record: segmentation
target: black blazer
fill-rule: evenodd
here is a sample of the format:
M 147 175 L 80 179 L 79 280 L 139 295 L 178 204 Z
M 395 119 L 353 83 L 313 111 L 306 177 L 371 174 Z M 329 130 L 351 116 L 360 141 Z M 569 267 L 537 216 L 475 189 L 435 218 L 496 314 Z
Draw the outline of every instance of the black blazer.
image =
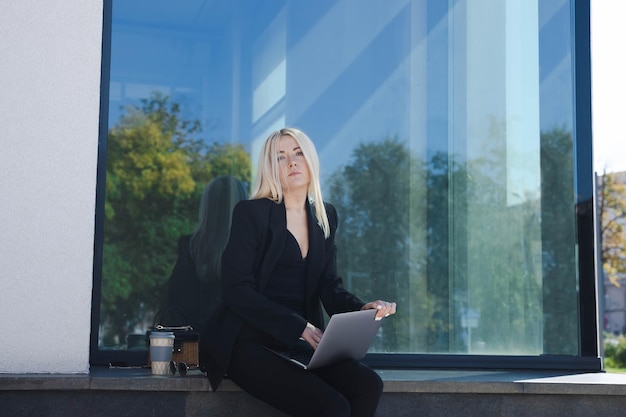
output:
M 308 321 L 320 328 L 324 327 L 321 303 L 329 315 L 341 312 L 359 310 L 365 303 L 344 288 L 341 278 L 337 276 L 335 234 L 337 223 L 337 215 L 333 205 L 325 204 L 331 230 L 330 236 L 327 240 L 313 213 L 314 208 L 307 203 L 309 238 L 309 251 L 307 255 L 307 269 L 305 303 L 306 318 L 270 300 L 263 293 L 285 245 L 287 234 L 285 206 L 266 199 L 240 201 L 234 208 L 229 241 L 222 256 L 222 300 L 211 316 L 201 336 L 200 349 L 200 365 L 207 370 L 212 387 L 215 391 L 228 368 L 231 352 L 244 322 L 275 340 L 286 347 L 292 347 L 299 339 Z

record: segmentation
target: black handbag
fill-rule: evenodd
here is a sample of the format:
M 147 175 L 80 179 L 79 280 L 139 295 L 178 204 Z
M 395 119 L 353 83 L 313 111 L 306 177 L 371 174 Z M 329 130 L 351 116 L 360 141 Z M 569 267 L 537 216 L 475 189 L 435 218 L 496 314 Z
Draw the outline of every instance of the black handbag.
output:
M 183 309 L 177 305 L 173 305 L 156 312 L 152 327 L 147 333 L 146 336 L 149 343 L 150 334 L 154 332 L 172 332 L 175 337 L 172 357 L 172 361 L 179 363 L 183 361 L 189 368 L 198 367 L 199 363 L 198 354 L 199 335 L 189 323 L 189 321 Z M 150 358 L 148 355 L 148 366 L 151 362 Z

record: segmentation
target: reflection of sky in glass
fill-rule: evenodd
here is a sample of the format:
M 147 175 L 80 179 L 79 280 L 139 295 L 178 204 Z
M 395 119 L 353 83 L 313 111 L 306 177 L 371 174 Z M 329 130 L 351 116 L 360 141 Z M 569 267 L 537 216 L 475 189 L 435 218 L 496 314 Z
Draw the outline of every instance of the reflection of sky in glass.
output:
M 572 126 L 572 112 L 569 1 L 507 1 L 507 9 L 498 1 L 451 3 L 424 0 L 368 1 L 259 1 L 216 2 L 200 0 L 175 4 L 169 1 L 114 2 L 110 106 L 110 126 L 116 123 L 121 113 L 120 106 L 136 102 L 159 90 L 180 104 L 185 118 L 200 120 L 205 128 L 201 135 L 207 141 L 248 143 L 253 154 L 269 131 L 287 125 L 301 127 L 316 141 L 324 170 L 328 174 L 346 162 L 357 144 L 396 136 L 408 144 L 416 157 L 428 158 L 437 152 L 450 152 L 459 160 L 484 156 L 483 145 L 493 120 L 506 121 L 509 177 L 521 188 L 538 188 L 538 130 Z M 501 12 L 502 20 L 485 19 L 480 7 Z M 534 162 L 522 156 L 536 154 Z

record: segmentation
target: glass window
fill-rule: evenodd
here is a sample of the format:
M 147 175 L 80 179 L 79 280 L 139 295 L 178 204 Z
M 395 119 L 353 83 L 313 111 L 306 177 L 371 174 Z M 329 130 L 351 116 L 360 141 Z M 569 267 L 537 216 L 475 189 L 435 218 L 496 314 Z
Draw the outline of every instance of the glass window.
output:
M 340 219 L 338 264 L 346 285 L 363 299 L 384 298 L 398 301 L 398 314 L 386 323 L 371 352 L 494 355 L 577 355 L 579 351 L 578 282 L 573 124 L 572 7 L 569 0 L 491 0 L 469 1 L 412 0 L 225 1 L 191 0 L 183 2 L 113 1 L 106 186 L 98 347 L 103 350 L 145 349 L 145 334 L 159 309 L 171 304 L 170 277 L 176 264 L 179 238 L 191 234 L 197 223 L 202 190 L 213 178 L 226 175 L 236 178 L 249 190 L 260 146 L 269 132 L 284 126 L 298 126 L 314 140 L 321 157 L 324 198 L 337 207 Z M 214 288 L 195 284 L 177 289 L 190 306 L 203 296 L 208 303 Z M 190 319 L 200 322 L 204 313 L 192 312 Z

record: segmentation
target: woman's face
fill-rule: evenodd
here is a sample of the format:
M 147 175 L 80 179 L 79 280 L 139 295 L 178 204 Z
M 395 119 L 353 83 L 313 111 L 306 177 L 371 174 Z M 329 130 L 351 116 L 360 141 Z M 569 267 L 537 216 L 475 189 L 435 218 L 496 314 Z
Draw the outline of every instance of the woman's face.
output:
M 278 148 L 279 150 L 278 159 L 281 183 L 284 193 L 295 190 L 304 188 L 305 192 L 307 190 L 310 182 L 310 173 L 309 168 L 302 151 L 297 142 L 292 136 L 284 135 L 279 140 Z

